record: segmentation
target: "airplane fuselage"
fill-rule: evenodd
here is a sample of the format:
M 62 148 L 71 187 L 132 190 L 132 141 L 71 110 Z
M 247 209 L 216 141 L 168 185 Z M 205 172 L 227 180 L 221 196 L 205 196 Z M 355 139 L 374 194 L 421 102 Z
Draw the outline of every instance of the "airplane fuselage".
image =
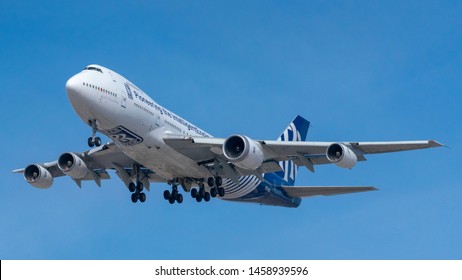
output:
M 173 180 L 177 178 L 207 178 L 214 175 L 209 169 L 199 164 L 165 144 L 162 138 L 169 134 L 173 135 L 211 137 L 208 133 L 158 104 L 139 88 L 124 77 L 104 67 L 97 65 L 90 65 L 67 81 L 66 88 L 68 97 L 75 111 L 84 122 L 95 127 L 97 131 L 112 139 L 117 146 L 128 156 L 166 180 Z M 223 179 L 223 186 L 226 192 L 222 199 L 255 202 L 295 207 L 300 204 L 300 199 L 287 197 L 273 185 L 259 179 L 255 176 L 241 176 L 237 185 L 229 179 Z

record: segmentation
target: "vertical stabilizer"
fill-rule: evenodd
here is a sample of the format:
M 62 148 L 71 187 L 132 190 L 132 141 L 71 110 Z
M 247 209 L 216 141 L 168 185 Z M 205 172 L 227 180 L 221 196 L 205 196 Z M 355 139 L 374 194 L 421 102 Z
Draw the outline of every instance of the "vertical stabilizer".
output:
M 295 118 L 288 126 L 279 137 L 276 141 L 305 141 L 307 136 L 308 130 L 311 123 L 302 117 L 297 115 Z M 298 167 L 294 163 L 293 161 L 280 161 L 279 164 L 283 171 L 273 173 L 282 180 L 280 185 L 293 186 L 295 182 Z

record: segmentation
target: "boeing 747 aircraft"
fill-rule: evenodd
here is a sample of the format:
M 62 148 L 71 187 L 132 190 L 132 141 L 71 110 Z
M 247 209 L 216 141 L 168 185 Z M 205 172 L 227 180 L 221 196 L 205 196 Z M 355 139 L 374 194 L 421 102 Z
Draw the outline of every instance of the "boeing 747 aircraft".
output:
M 369 186 L 347 187 L 294 187 L 298 166 L 303 166 L 313 173 L 315 165 L 334 164 L 340 167 L 350 169 L 359 161 L 366 160 L 365 155 L 436 147 L 443 146 L 434 140 L 393 142 L 305 142 L 310 122 L 298 115 L 276 140 L 256 140 L 244 135 L 232 135 L 226 138 L 215 138 L 200 128 L 158 104 L 139 88 L 124 77 L 109 69 L 98 65 L 89 65 L 81 72 L 70 78 L 66 84 L 67 95 L 76 113 L 92 130 L 92 135 L 88 139 L 89 150 L 84 152 L 64 152 L 56 161 L 29 165 L 13 172 L 22 173 L 26 181 L 34 187 L 45 189 L 52 186 L 54 178 L 67 175 L 81 188 L 82 181 L 92 180 L 101 187 L 101 180 L 110 178 L 107 171 L 112 169 L 123 182 L 131 194 L 132 202 L 146 202 L 145 190 L 149 191 L 153 182 L 167 183 L 171 187 L 164 191 L 164 198 L 172 204 L 184 202 L 181 190 L 190 194 L 197 202 L 208 201 L 214 196 L 224 200 L 246 202 L 289 207 L 299 207 L 302 198 L 323 195 L 333 195 L 376 190 Z M 96 133 L 101 133 L 111 138 L 112 142 L 103 145 Z

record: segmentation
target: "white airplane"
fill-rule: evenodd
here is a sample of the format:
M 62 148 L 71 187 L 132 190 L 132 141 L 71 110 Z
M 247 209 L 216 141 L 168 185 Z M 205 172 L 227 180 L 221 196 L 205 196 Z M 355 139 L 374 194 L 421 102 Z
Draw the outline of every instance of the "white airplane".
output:
M 93 148 L 84 152 L 65 152 L 56 161 L 30 165 L 12 172 L 22 173 L 26 181 L 34 187 L 45 189 L 51 187 L 54 178 L 66 175 L 72 178 L 80 188 L 82 181 L 92 180 L 101 187 L 101 180 L 109 179 L 108 169 L 113 169 L 130 191 L 132 202 L 143 202 L 147 199 L 144 190 L 150 190 L 151 182 L 163 182 L 171 185 L 171 190 L 164 190 L 164 198 L 172 204 L 183 202 L 183 196 L 179 191 L 179 186 L 199 202 L 208 201 L 214 196 L 224 200 L 246 202 L 289 207 L 299 207 L 302 198 L 323 195 L 333 195 L 377 190 L 371 186 L 348 187 L 294 187 L 298 166 L 304 166 L 313 173 L 315 165 L 334 163 L 339 167 L 351 169 L 360 161 L 366 160 L 365 154 L 381 153 L 437 147 L 443 146 L 434 140 L 393 142 L 305 142 L 310 122 L 298 115 L 276 140 L 254 140 L 244 135 L 232 135 L 227 138 L 215 138 L 195 125 L 159 105 L 140 89 L 124 77 L 109 69 L 98 65 L 89 65 L 81 72 L 70 78 L 65 85 L 68 97 L 78 116 L 92 128 L 92 135 L 88 140 L 88 145 Z M 113 142 L 102 145 L 100 137 L 95 136 L 97 132 L 107 135 Z

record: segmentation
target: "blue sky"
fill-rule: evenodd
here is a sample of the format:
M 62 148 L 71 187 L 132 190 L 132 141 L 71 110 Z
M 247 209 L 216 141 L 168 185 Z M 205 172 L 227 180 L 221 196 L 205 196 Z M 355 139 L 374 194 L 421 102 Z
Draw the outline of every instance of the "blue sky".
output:
M 0 189 L 0 259 L 462 259 L 462 197 L 460 151 L 462 108 L 462 4 L 457 1 L 133 1 L 2 1 L 0 5 L 0 75 L 4 92 L 0 95 L 2 130 L 0 157 L 2 182 Z M 165 185 L 155 185 L 144 204 L 132 204 L 127 190 L 115 175 L 100 188 L 88 181 L 81 190 L 68 178 L 57 178 L 52 189 L 40 190 L 29 186 L 20 175 L 10 172 L 32 163 L 56 160 L 63 151 L 85 151 L 90 129 L 75 114 L 65 94 L 65 80 L 91 63 L 104 65 L 127 77 L 159 103 L 216 136 L 225 137 L 233 133 L 241 133 L 256 139 L 275 139 L 297 113 L 312 121 L 308 139 L 320 141 L 373 141 L 435 139 L 450 147 L 429 150 L 370 156 L 351 171 L 329 166 L 317 167 L 315 175 L 301 168 L 296 185 L 373 185 L 381 191 L 352 195 L 306 199 L 298 210 L 218 201 L 199 204 L 191 199 L 172 206 L 161 198 Z

